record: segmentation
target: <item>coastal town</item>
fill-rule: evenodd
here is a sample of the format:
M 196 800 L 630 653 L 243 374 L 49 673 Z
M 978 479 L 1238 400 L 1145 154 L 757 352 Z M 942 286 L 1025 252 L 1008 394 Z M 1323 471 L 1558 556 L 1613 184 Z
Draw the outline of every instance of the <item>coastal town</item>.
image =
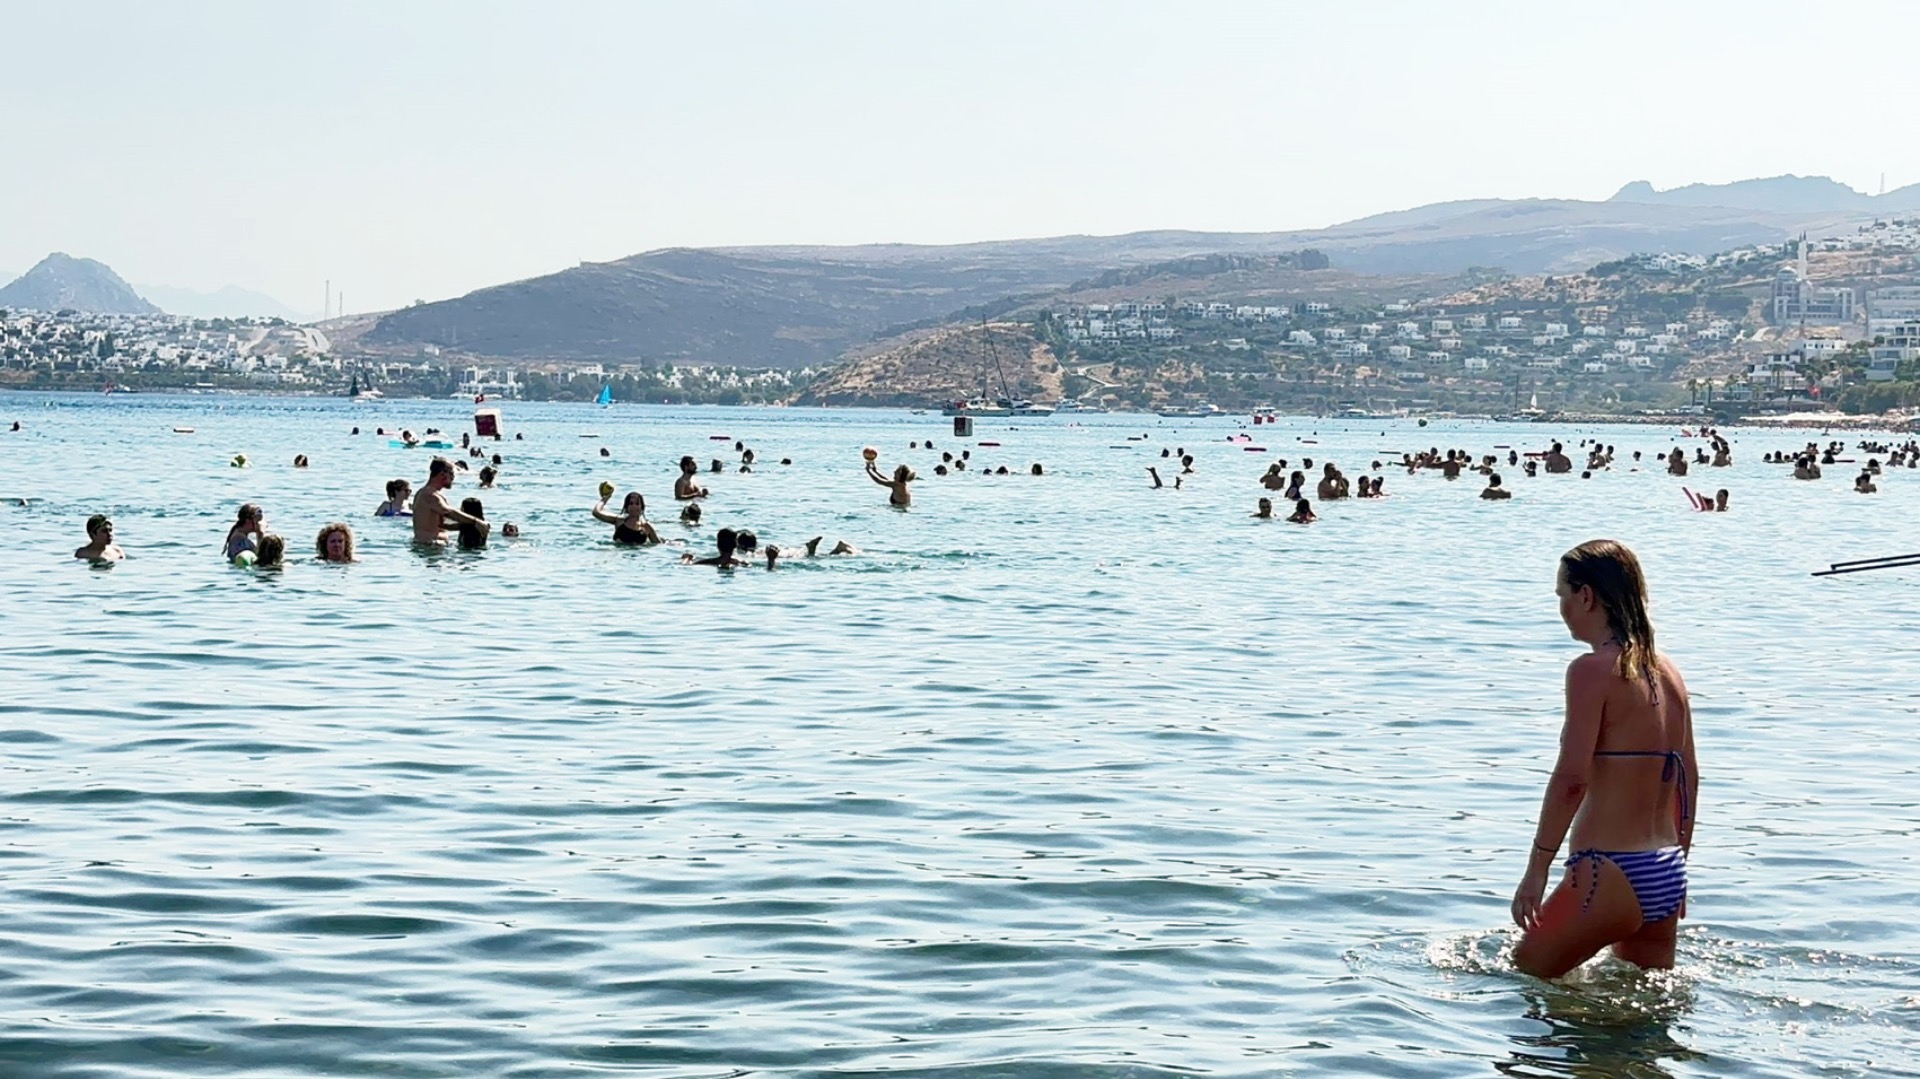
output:
M 1061 372 L 1054 398 L 1077 409 L 1126 411 L 1223 406 L 1321 412 L 1519 415 L 1553 412 L 1738 414 L 1816 409 L 1876 414 L 1920 404 L 1920 284 L 1914 284 L 1920 220 L 1875 221 L 1848 235 L 1737 248 L 1709 256 L 1667 252 L 1633 256 L 1575 274 L 1495 277 L 1436 295 L 1363 304 L 1337 294 L 1224 296 L 1210 279 L 1181 296 L 1179 281 L 1031 305 L 1001 318 L 1021 325 Z M 192 319 L 159 314 L 98 314 L 67 310 L 0 312 L 0 384 L 12 388 L 244 391 L 323 395 L 426 396 L 589 400 L 606 390 L 617 400 L 710 403 L 857 403 L 806 389 L 830 387 L 834 370 L 632 362 L 507 362 L 426 343 L 403 355 L 344 346 L 324 324 L 303 326 L 276 319 Z M 940 406 L 944 391 L 908 382 L 856 402 Z M 994 392 L 993 377 L 983 362 L 942 384 Z

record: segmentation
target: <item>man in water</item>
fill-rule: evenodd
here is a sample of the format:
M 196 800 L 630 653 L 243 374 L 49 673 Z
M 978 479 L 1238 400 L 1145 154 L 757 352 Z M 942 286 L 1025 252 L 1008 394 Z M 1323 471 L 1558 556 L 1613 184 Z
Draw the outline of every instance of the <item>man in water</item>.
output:
M 73 558 L 96 562 L 116 562 L 126 558 L 125 552 L 114 543 L 114 524 L 106 514 L 95 514 L 85 523 L 89 540 L 87 544 L 75 550 Z
M 1489 474 L 1487 487 L 1483 489 L 1479 496 L 1482 500 L 1505 500 L 1511 498 L 1511 492 L 1502 486 L 1502 477 L 1496 473 Z
M 473 516 L 455 507 L 445 492 L 453 486 L 455 475 L 453 464 L 445 458 L 435 457 L 430 464 L 429 480 L 415 497 L 413 505 L 413 534 L 415 544 L 439 546 L 447 542 L 446 532 L 450 527 L 473 526 L 483 538 L 490 530 L 490 524 L 483 518 Z

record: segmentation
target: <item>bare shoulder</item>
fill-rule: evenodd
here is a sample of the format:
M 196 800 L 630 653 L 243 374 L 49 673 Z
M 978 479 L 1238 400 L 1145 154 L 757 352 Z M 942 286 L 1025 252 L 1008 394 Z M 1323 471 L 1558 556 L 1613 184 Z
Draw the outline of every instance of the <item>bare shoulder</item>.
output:
M 1570 687 L 1590 688 L 1599 686 L 1614 675 L 1614 664 L 1609 658 L 1598 653 L 1591 652 L 1575 657 L 1567 666 L 1567 681 Z
M 1662 653 L 1658 656 L 1657 669 L 1661 681 L 1680 698 L 1684 700 L 1688 693 L 1686 685 L 1676 664 L 1666 654 Z

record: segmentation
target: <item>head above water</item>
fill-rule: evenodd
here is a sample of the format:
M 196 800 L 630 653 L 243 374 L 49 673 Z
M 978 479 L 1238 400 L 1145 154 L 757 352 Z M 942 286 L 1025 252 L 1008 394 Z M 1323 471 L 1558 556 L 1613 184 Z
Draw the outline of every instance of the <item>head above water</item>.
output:
M 449 485 L 453 479 L 455 470 L 452 462 L 445 458 L 436 456 L 430 463 L 429 470 L 429 481 L 444 478 Z
M 1617 669 L 1621 676 L 1631 681 L 1651 678 L 1656 656 L 1654 631 L 1648 615 L 1644 574 L 1637 558 L 1629 548 L 1613 539 L 1597 539 L 1577 546 L 1560 557 L 1557 587 L 1562 618 L 1577 638 L 1596 644 L 1612 641 L 1622 649 Z
M 89 538 L 96 538 L 103 533 L 109 534 L 113 531 L 114 525 L 110 517 L 105 514 L 94 514 L 86 521 L 86 530 Z

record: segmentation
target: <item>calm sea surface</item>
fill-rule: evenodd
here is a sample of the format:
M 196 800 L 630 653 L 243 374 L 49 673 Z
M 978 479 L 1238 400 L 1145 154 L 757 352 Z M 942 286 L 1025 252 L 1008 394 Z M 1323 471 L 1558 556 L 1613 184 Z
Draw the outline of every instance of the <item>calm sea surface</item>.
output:
M 414 554 L 403 523 L 369 516 L 391 476 L 424 481 L 429 451 L 392 448 L 374 426 L 469 430 L 466 403 L 0 394 L 0 519 L 0 869 L 0 1073 L 9 1076 L 1161 1076 L 1920 1076 L 1920 652 L 1913 648 L 1920 569 L 1811 579 L 1827 561 L 1919 549 L 1920 471 L 1888 474 L 1877 497 L 1853 495 L 1847 466 L 1804 484 L 1759 457 L 1819 434 L 1733 431 L 1737 466 L 1680 480 L 1630 463 L 1674 444 L 1674 429 L 1294 420 L 1249 430 L 1260 453 L 1226 441 L 1242 423 L 1116 416 L 987 421 L 963 444 L 938 414 L 507 404 L 504 479 L 480 497 L 525 537 L 475 554 Z M 1702 781 L 1692 900 L 1678 971 L 1655 977 L 1600 963 L 1555 986 L 1508 972 L 1508 910 L 1554 749 L 1568 640 L 1550 592 L 1558 553 L 1602 534 L 1628 541 L 1647 563 L 1660 639 L 1693 688 Z M 1480 503 L 1477 480 L 1386 470 L 1388 500 L 1330 505 L 1312 527 L 1250 519 L 1267 462 L 1334 459 L 1352 476 L 1406 448 L 1570 445 L 1592 435 L 1618 446 L 1620 466 L 1592 478 L 1508 475 L 1511 503 Z M 780 546 L 847 539 L 863 553 L 727 574 L 679 565 L 674 551 L 618 549 L 587 512 L 600 479 L 644 492 L 662 532 L 708 554 L 717 526 L 749 527 Z M 258 501 L 299 560 L 279 574 L 226 567 L 219 543 L 241 501 Z M 724 458 L 701 531 L 678 525 L 669 487 L 680 454 Z M 68 558 L 92 512 L 111 512 L 130 560 L 98 571 Z M 860 472 L 867 444 L 922 475 L 905 514 Z M 335 518 L 354 524 L 360 564 L 313 564 L 313 535 Z M 1151 490 L 1144 468 L 1173 446 L 1198 458 L 1184 489 Z M 1046 476 L 932 475 L 941 449 Z M 1680 485 L 1731 488 L 1733 513 L 1690 513 Z M 757 472 L 734 474 L 736 438 L 757 451 Z

